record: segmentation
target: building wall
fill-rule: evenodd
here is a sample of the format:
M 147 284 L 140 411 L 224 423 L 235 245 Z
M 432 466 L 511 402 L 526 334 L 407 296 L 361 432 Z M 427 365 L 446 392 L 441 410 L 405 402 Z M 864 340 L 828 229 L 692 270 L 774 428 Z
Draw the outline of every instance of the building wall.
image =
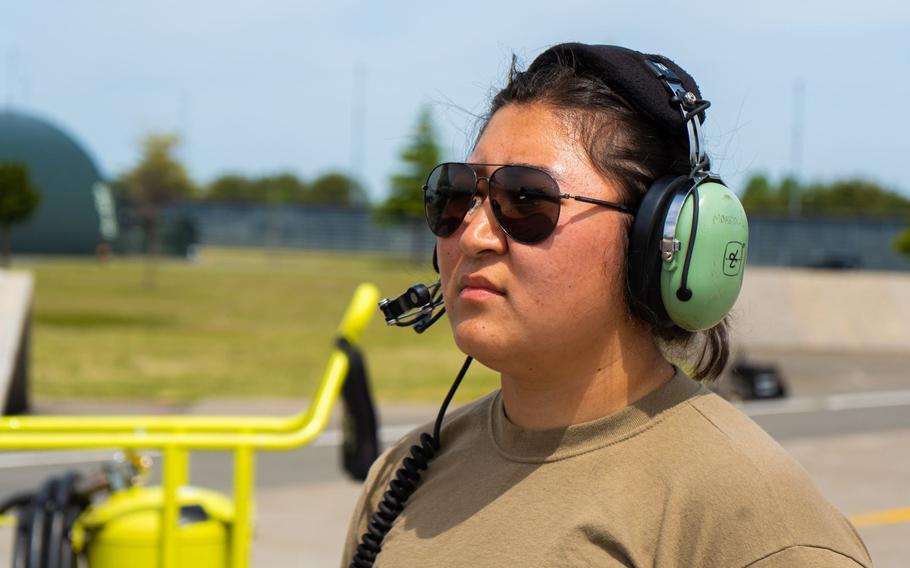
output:
M 12 226 L 12 248 L 14 253 L 91 254 L 102 240 L 99 227 L 99 217 L 95 204 L 94 188 L 101 178 L 99 171 L 86 151 L 69 135 L 48 121 L 20 113 L 0 112 L 0 161 L 23 162 L 28 168 L 31 180 L 41 191 L 42 201 L 35 215 L 25 223 Z

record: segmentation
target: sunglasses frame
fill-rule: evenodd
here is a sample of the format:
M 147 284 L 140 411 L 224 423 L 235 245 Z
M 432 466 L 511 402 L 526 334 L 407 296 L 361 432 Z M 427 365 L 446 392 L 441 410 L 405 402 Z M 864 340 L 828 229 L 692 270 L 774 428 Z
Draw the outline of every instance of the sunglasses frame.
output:
M 490 181 L 500 169 L 511 167 L 520 167 L 536 171 L 544 175 L 552 181 L 557 190 L 557 197 L 562 200 L 569 199 L 601 206 L 616 210 L 623 213 L 635 216 L 637 210 L 624 204 L 578 195 L 574 195 L 562 192 L 558 183 L 552 174 L 538 166 L 521 163 L 502 164 L 461 162 L 443 162 L 433 167 L 427 178 L 428 183 L 434 171 L 443 166 L 462 165 L 468 167 L 474 176 L 473 190 L 470 198 L 474 199 L 479 192 L 479 182 L 484 179 L 487 183 L 487 198 L 489 198 L 490 189 Z M 560 206 L 557 212 L 553 227 L 544 238 L 530 242 L 517 238 L 508 231 L 494 212 L 494 217 L 499 228 L 512 239 L 523 244 L 534 244 L 545 241 L 553 232 L 556 228 L 559 217 Z M 476 167 L 489 167 L 496 168 L 487 176 L 482 176 L 478 174 Z M 471 206 L 461 219 L 462 224 L 465 217 L 475 208 Z M 426 182 L 422 188 L 425 196 L 429 188 Z M 444 237 L 437 235 L 441 238 L 448 238 L 451 234 Z M 426 205 L 426 196 L 423 201 Z

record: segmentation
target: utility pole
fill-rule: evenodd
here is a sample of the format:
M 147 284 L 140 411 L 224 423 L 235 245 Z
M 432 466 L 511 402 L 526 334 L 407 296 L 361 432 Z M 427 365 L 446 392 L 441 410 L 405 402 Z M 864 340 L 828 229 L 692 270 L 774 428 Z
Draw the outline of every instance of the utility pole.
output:
M 190 97 L 186 89 L 182 89 L 179 93 L 177 99 L 177 130 L 179 138 L 179 143 L 178 152 L 183 161 L 188 167 L 189 163 L 189 139 L 188 135 L 190 115 L 191 108 L 190 107 L 191 102 Z
M 794 186 L 789 197 L 789 213 L 792 218 L 801 215 L 801 203 L 800 186 L 802 179 L 802 169 L 804 134 L 804 103 L 805 93 L 804 82 L 802 78 L 796 78 L 793 83 L 792 98 L 791 139 L 791 152 L 790 175 L 794 182 Z
M 7 77 L 5 105 L 8 110 L 13 106 L 13 89 L 17 79 L 18 55 L 15 47 L 10 47 L 7 53 Z
M 350 145 L 351 154 L 350 158 L 351 178 L 363 181 L 365 155 L 365 137 L 367 78 L 367 68 L 363 62 L 357 62 L 354 67 L 353 72 L 352 91 Z

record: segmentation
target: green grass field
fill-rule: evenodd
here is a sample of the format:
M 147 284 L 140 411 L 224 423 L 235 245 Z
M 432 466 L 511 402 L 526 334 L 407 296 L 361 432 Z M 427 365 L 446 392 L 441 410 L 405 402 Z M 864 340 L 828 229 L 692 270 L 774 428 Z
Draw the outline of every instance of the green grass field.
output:
M 333 333 L 356 285 L 363 281 L 375 282 L 383 295 L 398 295 L 414 282 L 433 280 L 432 268 L 376 256 L 245 249 L 204 248 L 197 263 L 165 260 L 158 265 L 155 288 L 145 286 L 145 262 L 140 259 L 115 259 L 106 265 L 90 260 L 51 259 L 17 263 L 16 268 L 31 271 L 35 279 L 32 378 L 33 392 L 40 397 L 115 397 L 182 402 L 211 397 L 283 396 L 306 397 L 314 391 L 331 349 Z M 440 401 L 464 358 L 453 345 L 448 324 L 442 321 L 420 337 L 409 329 L 387 328 L 378 311 L 362 340 L 375 393 L 379 400 Z M 476 364 L 460 389 L 458 400 L 470 400 L 499 386 L 496 374 Z

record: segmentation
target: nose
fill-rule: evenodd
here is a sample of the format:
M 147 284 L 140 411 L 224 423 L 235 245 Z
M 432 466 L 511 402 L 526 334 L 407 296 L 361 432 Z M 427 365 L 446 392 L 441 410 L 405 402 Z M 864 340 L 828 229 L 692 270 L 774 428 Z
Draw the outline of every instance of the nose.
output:
M 502 254 L 507 250 L 507 241 L 504 233 L 495 219 L 488 191 L 488 185 L 485 178 L 479 178 L 478 183 L 478 189 L 471 207 L 465 216 L 464 222 L 466 225 L 460 236 L 459 244 L 464 255 L 471 256 L 479 256 L 487 252 Z

